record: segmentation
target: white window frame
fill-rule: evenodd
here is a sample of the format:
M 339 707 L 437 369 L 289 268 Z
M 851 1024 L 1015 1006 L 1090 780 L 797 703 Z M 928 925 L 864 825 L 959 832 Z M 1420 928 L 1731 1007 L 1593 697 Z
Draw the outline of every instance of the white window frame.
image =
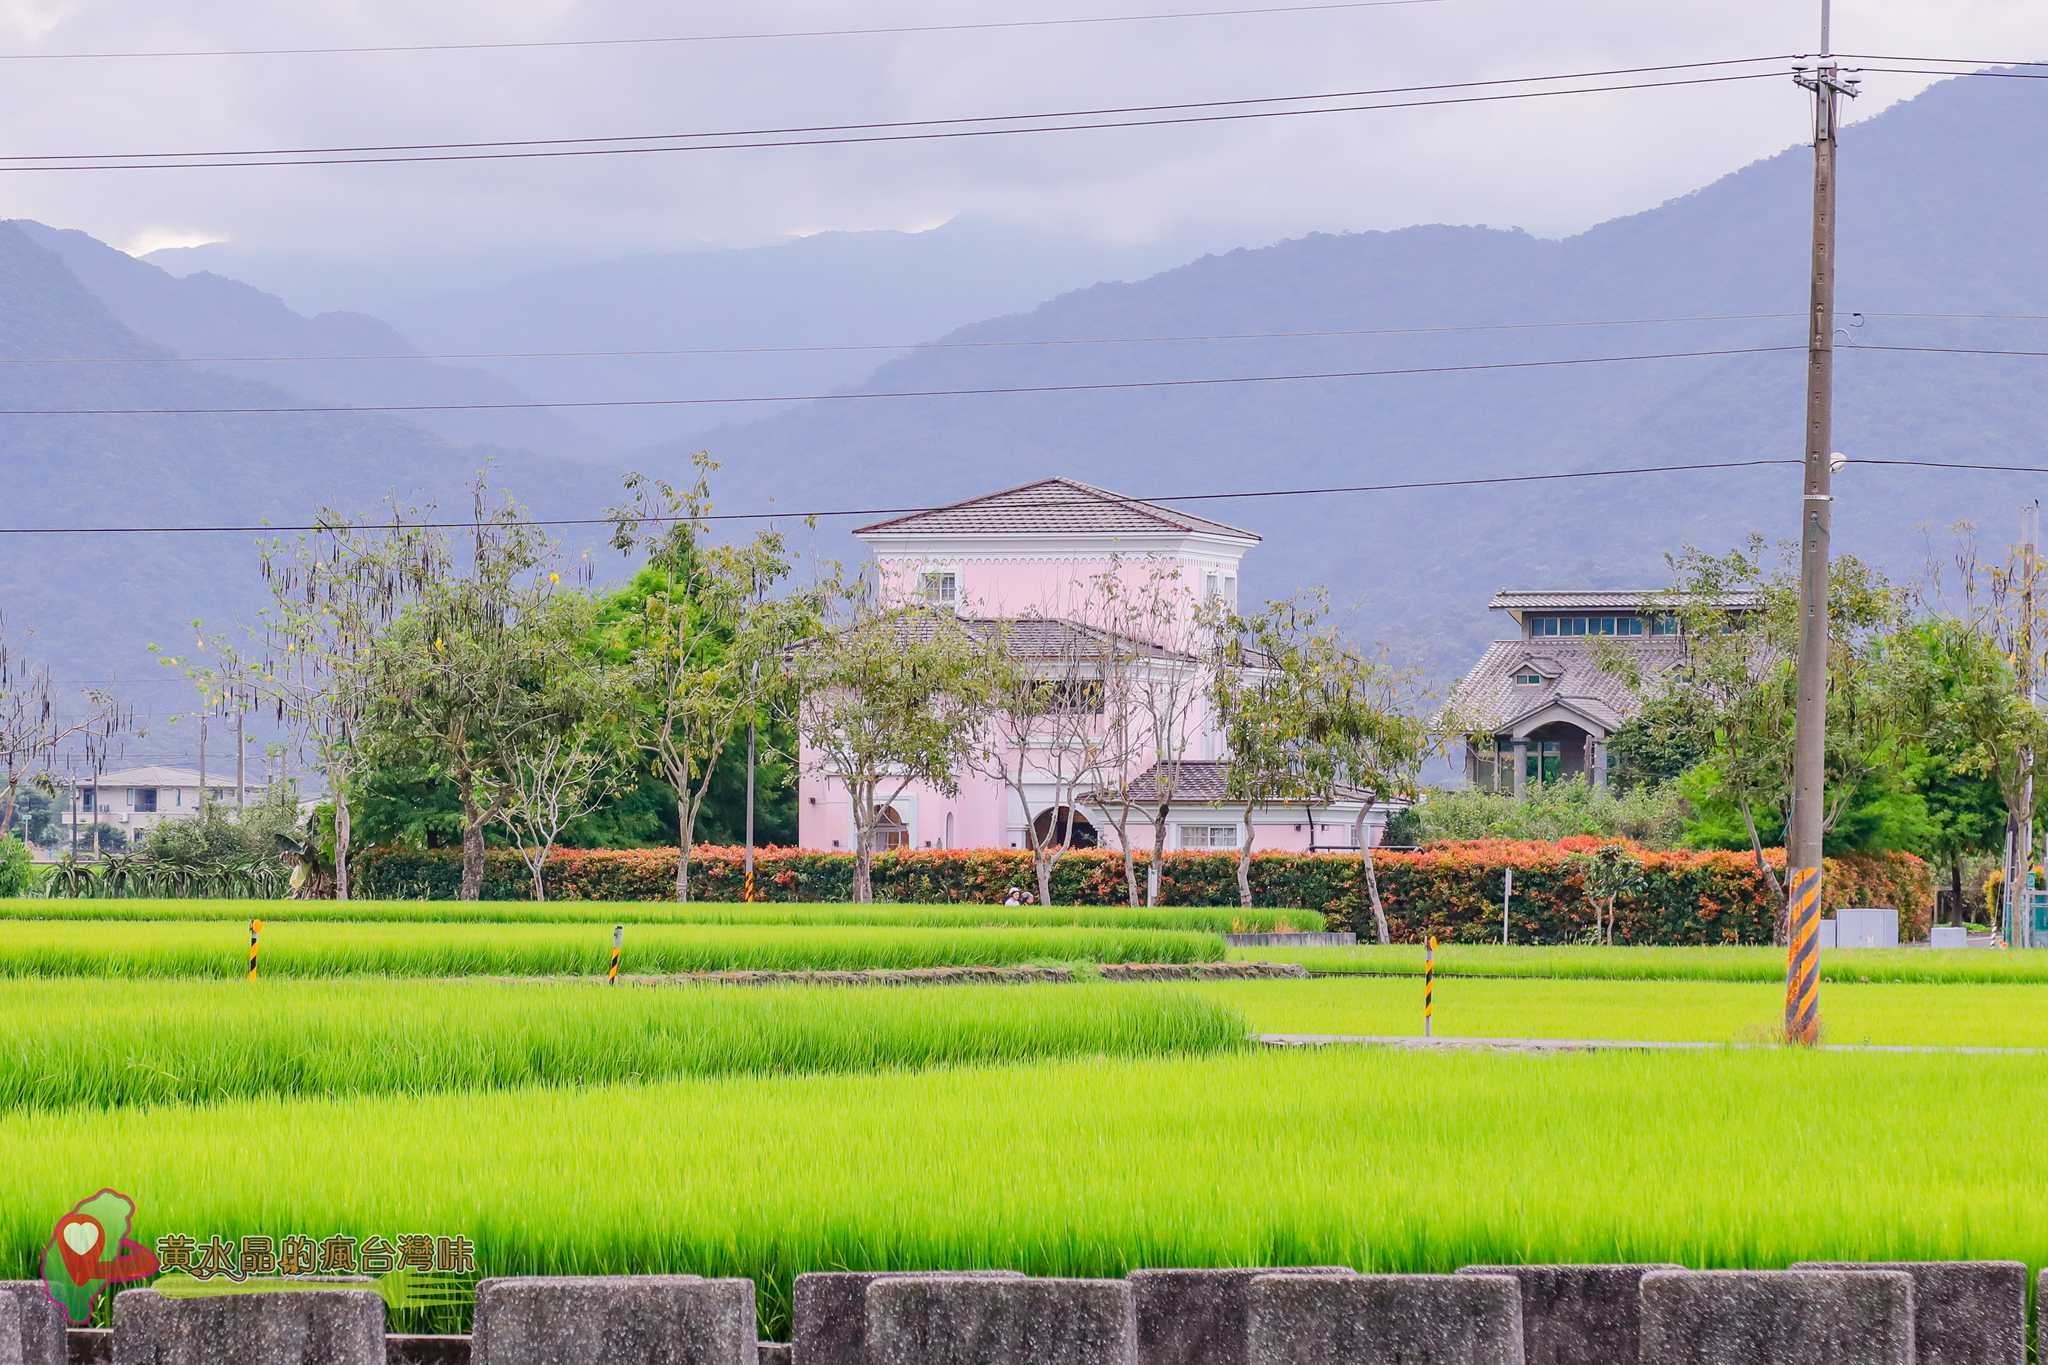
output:
M 1176 826 L 1176 844 L 1182 851 L 1236 851 L 1241 845 L 1241 828 L 1237 823 L 1212 822 L 1185 822 Z M 1216 843 L 1215 839 L 1219 833 L 1227 834 L 1227 843 Z M 1197 843 L 1189 840 L 1195 831 L 1201 831 Z
M 915 582 L 915 600 L 922 605 L 957 608 L 960 602 L 961 578 L 959 566 L 955 564 L 929 564 L 918 567 Z M 927 593 L 927 580 L 936 578 L 951 578 L 951 592 L 942 598 Z

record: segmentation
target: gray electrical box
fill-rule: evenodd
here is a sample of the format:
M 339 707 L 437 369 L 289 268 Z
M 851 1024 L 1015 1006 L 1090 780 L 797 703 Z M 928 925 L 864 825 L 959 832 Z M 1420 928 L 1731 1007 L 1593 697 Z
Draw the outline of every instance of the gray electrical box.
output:
M 1898 911 L 1888 908 L 1855 908 L 1843 907 L 1836 911 L 1836 946 L 1843 949 L 1856 948 L 1894 948 L 1899 946 Z

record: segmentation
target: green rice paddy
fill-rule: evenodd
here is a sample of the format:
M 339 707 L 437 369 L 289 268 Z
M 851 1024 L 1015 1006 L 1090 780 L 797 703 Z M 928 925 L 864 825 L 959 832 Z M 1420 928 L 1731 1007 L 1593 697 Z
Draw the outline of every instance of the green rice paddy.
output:
M 0 920 L 155 921 L 245 921 L 258 914 L 268 922 L 559 923 L 703 925 L 864 925 L 927 928 L 992 927 L 1065 927 L 1230 932 L 1316 931 L 1324 928 L 1325 916 L 1309 910 L 1182 907 L 1019 906 L 951 904 L 699 903 L 552 901 L 545 902 L 313 901 L 265 901 L 189 899 L 0 899 Z
M 1321 979 L 882 988 L 600 984 L 619 922 L 627 974 L 1062 963 L 1214 961 L 1225 957 L 1219 925 L 1162 915 L 1150 923 L 994 920 L 986 907 L 471 906 L 29 901 L 0 906 L 0 1279 L 31 1275 L 57 1213 L 107 1184 L 136 1199 L 140 1235 L 463 1235 L 487 1274 L 687 1271 L 759 1280 L 765 1331 L 781 1337 L 793 1275 L 822 1268 L 1009 1267 L 1036 1273 L 1116 1275 L 1143 1265 L 1346 1264 L 1369 1270 L 1444 1271 L 1469 1262 L 1665 1259 L 1696 1266 L 1779 1266 L 1798 1259 L 2048 1258 L 2048 1145 L 2021 1140 L 2048 1106 L 2048 1060 L 2038 1056 L 1732 1049 L 1555 1053 L 1256 1048 L 1250 1033 L 1418 1033 L 1422 953 L 1414 948 L 1236 953 L 1306 962 Z M 1441 1035 L 1763 1043 L 1775 1037 L 1784 962 L 1772 949 L 1513 948 L 1445 944 L 1437 954 L 1436 1023 Z M 1829 1043 L 2048 1048 L 2048 953 L 1826 953 L 1822 1022 Z M 250 911 L 265 915 L 259 981 L 245 974 Z
M 1469 1262 L 1667 1260 L 1695 1266 L 1781 1266 L 1799 1258 L 2048 1260 L 2048 1146 L 2011 1142 L 1985 1160 L 1986 1134 L 2027 1131 L 2048 1103 L 2048 1071 L 2036 1059 L 1771 1052 L 1421 1055 L 1368 1050 L 1163 1059 L 1087 1059 L 903 1073 L 707 1079 L 562 1090 L 488 1091 L 417 1099 L 264 1100 L 0 1116 L 0 1276 L 29 1275 L 55 1212 L 109 1180 L 137 1200 L 143 1230 L 207 1235 L 435 1232 L 472 1237 L 485 1273 L 674 1271 L 749 1275 L 764 1281 L 768 1331 L 778 1332 L 792 1274 L 818 1267 L 1007 1267 L 1043 1274 L 1117 1275 L 1137 1266 L 1340 1263 L 1370 1270 L 1444 1271 Z
M 1046 962 L 1183 963 L 1221 959 L 1221 936 L 1191 932 L 1074 928 L 908 928 L 877 926 L 632 925 L 626 931 L 621 970 L 630 973 L 891 969 Z M 613 938 L 610 924 L 265 923 L 260 943 L 259 974 L 274 977 L 344 976 L 603 975 L 608 967 Z M 0 977 L 70 976 L 167 977 L 241 977 L 247 972 L 248 934 L 244 922 L 18 921 L 0 931 Z

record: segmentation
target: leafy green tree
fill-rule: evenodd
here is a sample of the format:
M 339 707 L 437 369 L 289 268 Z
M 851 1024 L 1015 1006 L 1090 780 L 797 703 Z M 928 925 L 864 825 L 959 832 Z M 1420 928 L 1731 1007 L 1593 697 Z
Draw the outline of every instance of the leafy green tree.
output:
M 1608 759 L 1608 786 L 1618 794 L 1674 781 L 1709 756 L 1698 731 L 1680 711 L 1684 704 L 1680 698 L 1661 693 L 1646 701 L 1640 712 L 1613 731 L 1605 742 Z
M 882 813 L 915 782 L 955 795 L 969 748 L 987 718 L 988 699 L 976 676 L 976 646 L 952 612 L 918 607 L 882 609 L 862 587 L 841 585 L 832 592 L 844 617 L 838 627 L 795 649 L 784 662 L 797 693 L 799 730 L 814 770 L 839 782 L 850 799 L 855 841 L 854 900 L 871 902 L 875 835 Z
M 622 656 L 630 700 L 624 712 L 627 737 L 675 793 L 678 850 L 676 898 L 688 902 L 692 846 L 726 749 L 750 722 L 757 727 L 787 694 L 787 673 L 777 665 L 792 645 L 816 633 L 817 605 L 811 594 L 776 595 L 792 566 L 783 537 L 770 527 L 743 544 L 716 544 L 709 538 L 710 474 L 716 463 L 699 454 L 696 481 L 686 489 L 635 474 L 626 480 L 631 503 L 614 511 L 614 544 L 624 552 L 646 539 L 649 559 L 629 592 L 638 613 L 617 616 L 614 650 Z
M 1792 724 L 1796 689 L 1795 662 L 1800 621 L 1796 552 L 1786 546 L 1771 563 L 1762 540 L 1753 537 L 1746 545 L 1718 556 L 1691 547 L 1673 559 L 1674 585 L 1659 604 L 1680 622 L 1684 662 L 1661 683 L 1671 700 L 1646 725 L 1646 738 L 1670 749 L 1690 748 L 1711 757 L 1696 768 L 1685 790 L 1701 807 L 1723 799 L 1739 818 L 1756 866 L 1782 902 L 1784 886 L 1764 857 L 1767 829 L 1785 827 L 1792 798 Z M 1884 789 L 1903 761 L 1914 670 L 1902 651 L 1887 648 L 1887 639 L 1904 621 L 1907 601 L 1879 573 L 1853 556 L 1841 556 L 1830 565 L 1830 627 L 1823 830 L 1838 847 L 1853 831 L 1836 829 L 1859 794 Z M 1602 665 L 1637 683 L 1635 656 L 1618 647 L 1605 653 Z
M 1574 855 L 1571 860 L 1580 872 L 1586 895 L 1594 907 L 1594 936 L 1600 942 L 1612 945 L 1616 903 L 1620 897 L 1641 891 L 1647 882 L 1642 860 L 1622 844 L 1607 844 L 1589 853 Z

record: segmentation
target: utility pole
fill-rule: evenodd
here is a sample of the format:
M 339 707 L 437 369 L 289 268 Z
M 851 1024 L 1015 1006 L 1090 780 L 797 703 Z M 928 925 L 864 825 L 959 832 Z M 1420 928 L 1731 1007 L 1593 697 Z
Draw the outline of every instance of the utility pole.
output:
M 744 828 L 744 899 L 748 904 L 755 900 L 755 829 L 757 714 L 759 690 L 759 664 L 757 658 L 749 667 L 749 710 L 746 752 L 746 774 Z M 749 601 L 758 607 L 759 578 L 757 573 L 751 579 Z
M 198 802 L 201 820 L 207 819 L 210 809 L 209 800 L 207 762 L 207 715 L 202 713 L 199 719 L 198 762 L 199 785 Z
M 1820 58 L 1810 78 L 1803 66 L 1795 69 L 1795 81 L 1815 94 L 1814 171 L 1808 386 L 1801 523 L 1800 620 L 1794 736 L 1794 773 L 1788 848 L 1787 960 L 1785 1034 L 1788 1042 L 1812 1045 L 1818 1040 L 1819 942 L 1828 650 L 1829 539 L 1831 522 L 1832 416 L 1838 96 L 1856 94 L 1852 84 L 1842 82 L 1831 54 L 1831 0 L 1822 0 Z
M 2013 947 L 2032 947 L 2034 780 L 2035 753 L 2027 746 L 2021 752 L 2023 787 L 2020 808 L 2014 829 L 2012 857 L 2006 880 L 2006 942 Z M 2022 562 L 2020 566 L 2021 604 L 2015 659 L 2020 693 L 2027 707 L 2033 706 L 2036 694 L 2034 629 L 2036 604 L 2036 581 L 2039 576 L 2039 502 L 2031 502 L 2024 513 Z
M 234 716 L 236 755 L 236 808 L 238 816 L 246 810 L 246 787 L 245 711 L 238 706 Z

